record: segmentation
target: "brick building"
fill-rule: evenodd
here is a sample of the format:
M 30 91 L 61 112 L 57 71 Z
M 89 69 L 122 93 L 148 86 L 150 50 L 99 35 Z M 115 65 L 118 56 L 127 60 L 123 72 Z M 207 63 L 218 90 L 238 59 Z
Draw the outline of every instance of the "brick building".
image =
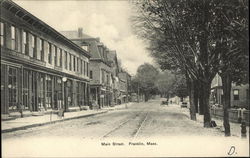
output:
M 234 83 L 232 83 L 231 92 L 231 107 L 247 107 L 249 104 L 249 84 L 241 85 L 237 85 Z M 222 105 L 223 92 L 222 87 L 222 82 L 220 77 L 217 73 L 215 77 L 212 81 L 211 88 L 211 100 L 213 104 L 218 104 Z
M 112 98 L 113 94 L 112 93 L 112 84 L 111 71 L 112 73 L 111 66 L 111 62 L 108 58 L 108 55 L 109 51 L 103 43 L 101 43 L 99 38 L 94 38 L 84 34 L 82 28 L 80 28 L 76 31 L 62 31 L 61 33 L 67 37 L 75 43 L 84 49 L 90 52 L 91 56 L 90 61 L 90 98 L 91 102 L 96 102 L 99 106 L 100 109 L 104 106 L 110 106 L 113 99 Z
M 88 106 L 89 98 L 89 64 L 90 54 L 36 17 L 10 0 L 5 0 L 0 2 L 1 12 L 1 18 L 0 22 L 1 26 L 1 108 L 2 114 L 10 114 L 22 110 L 25 112 L 31 112 L 55 110 L 61 109 L 68 110 L 76 108 L 80 108 L 84 106 Z

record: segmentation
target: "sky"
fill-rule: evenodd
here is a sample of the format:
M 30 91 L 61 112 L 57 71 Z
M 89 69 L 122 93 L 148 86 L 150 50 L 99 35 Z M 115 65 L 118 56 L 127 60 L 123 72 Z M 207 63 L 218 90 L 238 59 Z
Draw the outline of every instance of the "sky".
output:
M 153 59 L 149 55 L 146 49 L 146 44 L 133 33 L 131 26 L 132 24 L 130 20 L 132 13 L 131 5 L 128 1 L 124 0 L 109 0 L 105 1 L 97 0 L 92 1 L 82 0 L 73 0 L 69 1 L 65 0 L 45 0 L 41 1 L 37 0 L 14 0 L 16 3 L 58 31 L 76 30 L 80 27 L 82 27 L 84 33 L 89 35 L 93 37 L 100 37 L 101 41 L 111 50 L 116 50 L 118 57 L 121 61 L 123 66 L 130 74 L 134 75 L 139 65 L 146 63 L 153 63 Z

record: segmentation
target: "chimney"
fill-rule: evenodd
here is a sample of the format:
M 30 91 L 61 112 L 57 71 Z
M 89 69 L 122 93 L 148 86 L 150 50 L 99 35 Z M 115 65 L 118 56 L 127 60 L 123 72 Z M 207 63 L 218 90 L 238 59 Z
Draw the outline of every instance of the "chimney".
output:
M 78 28 L 78 37 L 80 37 L 80 39 L 83 35 L 83 28 Z

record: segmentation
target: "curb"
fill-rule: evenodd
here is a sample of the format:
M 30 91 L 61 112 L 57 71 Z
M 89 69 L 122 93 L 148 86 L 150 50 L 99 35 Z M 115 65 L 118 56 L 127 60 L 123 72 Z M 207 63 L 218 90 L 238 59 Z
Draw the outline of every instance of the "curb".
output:
M 36 127 L 46 125 L 55 123 L 60 122 L 71 120 L 76 119 L 87 117 L 88 117 L 100 114 L 106 113 L 110 110 L 106 110 L 106 111 L 99 112 L 85 115 L 75 116 L 77 117 L 65 118 L 60 120 L 56 120 L 48 122 L 40 123 L 33 124 L 20 127 L 16 127 L 8 129 L 2 130 L 1 129 L 1 133 L 5 133 L 12 132 L 20 130 L 24 130 L 28 128 Z

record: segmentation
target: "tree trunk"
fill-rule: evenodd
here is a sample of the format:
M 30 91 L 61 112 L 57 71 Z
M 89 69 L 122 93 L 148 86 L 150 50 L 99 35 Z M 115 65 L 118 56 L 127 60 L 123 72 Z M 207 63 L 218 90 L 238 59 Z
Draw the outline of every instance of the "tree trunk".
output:
M 185 75 L 186 81 L 188 92 L 190 107 L 190 116 L 191 120 L 196 120 L 196 114 L 194 102 L 194 80 L 193 80 L 190 78 L 189 77 L 187 73 Z
M 223 112 L 224 114 L 223 119 L 223 123 L 225 131 L 225 136 L 229 136 L 231 135 L 230 131 L 229 114 L 228 109 L 230 108 L 231 92 L 231 85 L 232 81 L 229 73 L 226 73 L 221 75 L 222 80 L 223 94 L 224 95 L 223 100 Z
M 196 120 L 196 111 L 194 101 L 194 92 L 195 90 L 194 85 L 194 81 L 190 80 L 190 93 L 189 97 L 190 105 L 190 114 L 191 120 Z
M 211 127 L 210 124 L 211 120 L 210 111 L 210 106 L 209 101 L 211 90 L 211 82 L 205 82 L 202 84 L 203 98 L 204 114 L 204 127 Z
M 199 97 L 198 95 L 199 99 L 198 97 L 199 107 L 199 113 L 200 115 L 204 115 L 204 99 L 203 94 L 202 85 L 199 81 L 199 95 L 198 93 Z
M 199 86 L 198 81 L 195 81 L 194 88 L 194 100 L 195 110 L 197 114 L 199 110 L 198 109 L 198 100 L 199 96 L 198 98 L 199 94 Z

